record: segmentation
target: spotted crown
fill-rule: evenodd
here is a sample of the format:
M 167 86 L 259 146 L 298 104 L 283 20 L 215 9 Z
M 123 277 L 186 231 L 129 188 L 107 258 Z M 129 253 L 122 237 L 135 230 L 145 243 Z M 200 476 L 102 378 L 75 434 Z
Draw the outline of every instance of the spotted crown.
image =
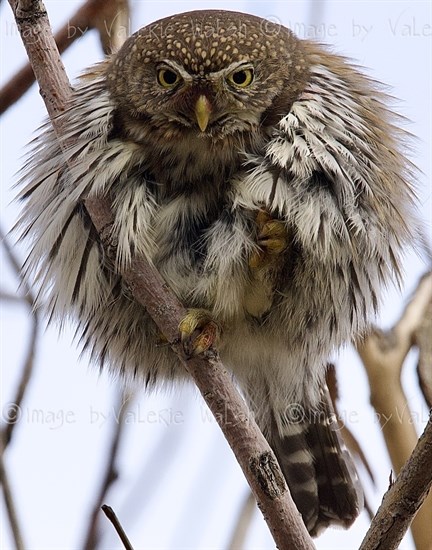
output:
M 146 64 L 157 61 L 162 58 L 175 60 L 193 74 L 203 75 L 207 72 L 217 71 L 234 62 L 273 59 L 287 55 L 287 46 L 294 37 L 290 31 L 276 23 L 242 13 L 212 10 L 206 11 L 193 11 L 162 19 L 141 29 L 131 37 L 117 57 L 116 64 L 120 67 L 135 61 Z

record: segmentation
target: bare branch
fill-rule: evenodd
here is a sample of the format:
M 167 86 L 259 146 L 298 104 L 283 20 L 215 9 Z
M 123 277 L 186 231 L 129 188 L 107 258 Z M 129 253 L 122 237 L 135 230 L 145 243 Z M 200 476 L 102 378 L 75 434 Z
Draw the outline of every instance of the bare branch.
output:
M 101 42 L 102 48 L 105 54 L 110 54 L 119 50 L 126 39 L 129 35 L 130 12 L 128 0 L 106 0 L 103 2 L 98 2 L 98 8 L 90 19 L 90 24 L 98 30 Z
M 376 329 L 362 342 L 358 344 L 357 349 L 365 367 L 369 380 L 371 395 L 371 402 L 375 409 L 381 425 L 384 438 L 394 470 L 398 473 L 416 445 L 418 436 L 406 396 L 402 388 L 401 379 L 402 367 L 406 357 L 413 344 L 415 331 L 420 326 L 432 294 L 432 274 L 428 273 L 421 280 L 411 300 L 407 305 L 400 319 L 392 329 L 386 332 Z M 428 549 L 432 534 L 432 524 L 430 520 L 432 516 L 432 496 L 430 496 L 412 524 L 412 532 L 418 549 Z
M 313 549 L 314 545 L 293 502 L 285 481 L 273 452 L 251 416 L 245 403 L 235 388 L 230 376 L 221 364 L 215 351 L 209 351 L 205 356 L 189 359 L 178 341 L 178 326 L 186 311 L 169 289 L 157 271 L 143 258 L 134 258 L 129 268 L 121 273 L 136 301 L 146 308 L 197 385 L 235 454 L 251 487 L 276 543 L 280 550 L 297 549 Z M 26 18 L 21 17 L 22 10 L 20 2 L 9 0 L 18 18 L 18 24 L 30 59 L 41 87 L 46 105 L 57 133 L 61 133 L 58 120 L 54 116 L 65 108 L 71 90 L 53 38 L 50 33 L 49 22 L 41 2 L 37 13 L 26 12 Z M 113 216 L 109 202 L 102 198 L 92 198 L 85 201 L 86 208 L 109 255 L 113 252 L 109 237 Z M 28 34 L 32 36 L 31 43 L 26 42 Z
M 24 282 L 21 282 L 25 292 L 25 296 L 21 299 L 31 308 L 31 318 L 32 322 L 30 338 L 26 354 L 24 360 L 21 377 L 14 397 L 9 408 L 4 415 L 7 420 L 7 424 L 2 430 L 1 436 L 2 441 L 1 454 L 11 441 L 12 435 L 19 418 L 22 403 L 32 374 L 35 361 L 36 349 L 38 339 L 39 317 L 36 311 L 33 311 L 33 298 L 30 291 Z M 0 227 L 0 239 L 7 256 L 16 274 L 17 278 L 21 279 L 19 263 L 3 232 Z
M 8 238 L 0 226 L 0 241 L 6 254 L 6 256 L 18 280 L 20 280 L 20 285 L 24 291 L 25 299 L 31 308 L 33 305 L 33 298 L 30 290 L 24 281 L 21 280 L 21 268 L 19 260 L 17 258 L 15 253 L 9 243 Z
M 236 523 L 235 528 L 228 546 L 229 550 L 237 550 L 245 548 L 245 542 L 256 508 L 256 501 L 252 493 L 248 492 L 247 496 L 242 505 L 239 516 Z
M 125 549 L 126 550 L 134 550 L 120 522 L 114 511 L 110 506 L 106 505 L 102 505 L 102 510 L 113 525 L 121 540 Z
M 423 434 L 420 438 L 411 456 L 401 470 L 398 476 L 387 492 L 366 536 L 360 546 L 360 550 L 393 550 L 398 548 L 400 542 L 419 508 L 425 499 L 432 486 L 432 412 Z M 431 538 L 428 538 L 423 548 L 430 548 Z
M 100 35 L 102 48 L 105 53 L 110 53 L 118 48 L 128 33 L 129 25 L 129 8 L 127 0 L 89 0 L 77 10 L 77 11 L 55 35 L 55 39 L 59 52 L 62 53 L 77 40 L 84 36 L 89 30 L 97 29 Z M 0 91 L 0 116 L 22 96 L 31 86 L 35 81 L 35 76 L 31 64 L 28 63 L 20 69 Z
M 117 404 L 115 408 L 116 412 L 114 416 L 114 423 L 112 438 L 108 455 L 108 459 L 102 483 L 91 514 L 87 533 L 83 547 L 86 550 L 91 550 L 96 548 L 99 539 L 98 528 L 99 523 L 98 520 L 101 508 L 108 492 L 111 486 L 118 478 L 118 473 L 116 467 L 116 462 L 120 443 L 124 427 L 124 422 L 125 414 L 128 409 L 127 404 L 130 398 L 125 390 L 119 392 Z
M 11 6 L 33 71 L 40 87 L 40 91 L 50 117 L 54 117 L 64 110 L 71 92 L 71 87 L 63 64 L 53 37 L 45 7 L 42 1 L 22 0 L 8 0 Z
M 5 291 L 0 290 L 0 300 L 6 302 L 17 304 L 23 304 L 21 303 L 27 304 L 27 301 L 25 297 Z
M 21 376 L 15 395 L 9 408 L 4 414 L 5 418 L 7 418 L 7 424 L 2 430 L 2 436 L 4 449 L 10 443 L 14 429 L 19 421 L 21 406 L 30 380 L 32 375 L 35 362 L 36 348 L 38 339 L 39 319 L 37 315 L 33 313 L 32 318 L 32 324 L 30 337 Z
M 22 535 L 17 516 L 16 509 L 4 462 L 3 445 L 0 441 L 1 448 L 0 459 L 0 480 L 3 490 L 3 495 L 10 525 L 15 545 L 15 550 L 24 550 L 25 547 L 23 541 Z
M 432 298 L 431 298 L 423 319 L 420 325 L 417 329 L 414 334 L 415 345 L 418 347 L 419 355 L 417 369 L 420 387 L 423 393 L 423 395 L 429 408 L 432 408 L 432 340 L 431 336 L 432 332 Z
M 407 305 L 400 319 L 396 324 L 393 330 L 396 336 L 400 355 L 405 354 L 404 358 L 412 346 L 414 333 L 421 324 L 432 298 L 432 272 L 428 272 L 421 278 L 417 287 L 410 301 Z

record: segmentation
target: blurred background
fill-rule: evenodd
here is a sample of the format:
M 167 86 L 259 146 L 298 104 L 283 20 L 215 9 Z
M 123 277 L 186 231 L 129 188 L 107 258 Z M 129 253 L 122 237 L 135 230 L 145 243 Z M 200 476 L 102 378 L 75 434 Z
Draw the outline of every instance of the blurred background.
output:
M 241 514 L 249 492 L 240 469 L 208 409 L 192 385 L 162 393 L 147 395 L 137 389 L 131 394 L 122 393 L 120 382 L 89 365 L 86 356 L 80 358 L 73 339 L 73 328 L 66 326 L 60 335 L 54 326 L 46 329 L 42 320 L 36 326 L 27 301 L 20 299 L 19 280 L 10 255 L 20 264 L 25 251 L 10 238 L 11 254 L 1 247 L 1 428 L 13 430 L 4 461 L 26 550 L 97 548 L 105 550 L 123 547 L 103 513 L 96 522 L 92 516 L 107 476 L 116 477 L 102 500 L 115 509 L 135 549 L 270 549 L 275 547 L 259 511 L 252 508 L 242 544 L 233 541 Z M 418 193 L 427 236 L 430 240 L 431 216 L 431 106 L 432 102 L 431 53 L 432 19 L 430 2 L 250 1 L 189 1 L 177 2 L 162 0 L 158 2 L 130 2 L 130 27 L 132 32 L 156 19 L 182 11 L 206 8 L 228 9 L 256 14 L 290 27 L 298 36 L 333 45 L 333 50 L 357 61 L 374 78 L 387 84 L 395 99 L 394 108 L 406 118 L 405 128 L 416 137 L 408 154 L 418 168 Z M 388 485 L 391 465 L 381 431 L 379 414 L 369 405 L 370 390 L 365 369 L 354 350 L 346 348 L 332 359 L 337 366 L 340 417 L 362 447 L 375 479 L 374 485 L 362 464 L 358 464 L 370 507 L 375 512 Z M 35 85 L 1 117 L 1 230 L 6 234 L 12 227 L 18 211 L 13 188 L 26 146 L 45 117 L 45 108 Z M 398 320 L 427 266 L 426 262 L 409 250 L 404 261 L 405 281 L 402 291 L 388 288 L 378 325 L 385 330 Z M 26 55 L 8 2 L 0 1 L 1 86 L 5 85 L 26 62 Z M 71 24 L 68 34 L 84 35 L 62 55 L 71 81 L 87 66 L 104 58 L 98 33 Z M 405 362 L 402 377 L 409 410 L 405 411 L 420 434 L 428 418 L 428 408 L 418 384 L 416 369 L 417 357 L 414 349 Z M 318 549 L 357 549 L 370 523 L 365 511 L 349 531 L 329 529 L 315 541 Z M 83 2 L 61 0 L 45 2 L 54 32 L 68 22 Z M 15 548 L 2 499 L 0 545 L 4 550 Z M 16 393 L 26 367 L 31 374 L 23 400 L 16 406 Z M 409 533 L 400 547 L 404 550 L 415 548 Z

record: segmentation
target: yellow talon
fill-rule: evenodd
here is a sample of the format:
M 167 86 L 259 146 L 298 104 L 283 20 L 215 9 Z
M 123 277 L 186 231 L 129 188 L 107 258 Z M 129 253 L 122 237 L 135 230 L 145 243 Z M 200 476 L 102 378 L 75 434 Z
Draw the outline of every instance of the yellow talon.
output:
M 264 211 L 259 211 L 256 218 L 258 229 L 257 244 L 259 248 L 253 252 L 249 260 L 249 266 L 253 269 L 264 267 L 268 264 L 272 263 L 276 257 L 282 253 L 288 246 L 288 236 L 286 227 L 283 222 L 271 218 L 270 214 Z
M 203 309 L 189 309 L 187 314 L 179 325 L 180 338 L 187 356 L 195 356 L 203 353 L 215 344 L 220 334 L 220 328 L 209 312 Z

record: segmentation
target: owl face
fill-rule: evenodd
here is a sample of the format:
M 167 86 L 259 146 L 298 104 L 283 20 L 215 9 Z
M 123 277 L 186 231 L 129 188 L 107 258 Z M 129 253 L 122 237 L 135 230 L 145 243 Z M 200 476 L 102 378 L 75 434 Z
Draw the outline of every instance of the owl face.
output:
M 261 63 L 246 61 L 236 61 L 228 64 L 217 71 L 207 71 L 201 75 L 190 72 L 176 60 L 162 59 L 147 66 L 145 78 L 146 97 L 142 98 L 136 106 L 137 113 L 145 113 L 156 126 L 171 126 L 208 136 L 213 136 L 248 130 L 259 125 L 262 114 L 270 103 L 268 95 L 261 92 L 269 78 Z M 280 91 L 276 81 L 275 92 Z
M 289 94 L 299 66 L 295 54 L 297 39 L 285 28 L 267 26 L 264 31 L 262 19 L 232 12 L 202 11 L 192 12 L 161 20 L 140 30 L 127 41 L 114 60 L 107 76 L 108 86 L 114 99 L 125 114 L 159 129 L 165 129 L 173 135 L 195 134 L 204 138 L 221 138 L 231 134 L 254 130 L 262 125 L 267 112 L 273 105 L 275 98 Z

